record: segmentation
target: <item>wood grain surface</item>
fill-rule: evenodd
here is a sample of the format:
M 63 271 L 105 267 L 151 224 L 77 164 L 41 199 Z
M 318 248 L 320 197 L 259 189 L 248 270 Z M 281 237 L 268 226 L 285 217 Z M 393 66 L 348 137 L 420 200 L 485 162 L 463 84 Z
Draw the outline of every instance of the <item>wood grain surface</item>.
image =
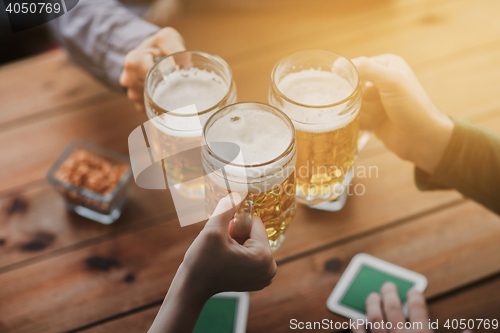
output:
M 0 332 L 146 332 L 188 247 L 203 224 L 180 228 L 169 191 L 151 191 L 135 187 L 123 216 L 115 224 L 104 226 L 67 212 L 62 199 L 45 180 L 47 170 L 67 144 L 74 139 L 84 139 L 126 153 L 128 134 L 148 118 L 137 112 L 123 94 L 111 91 L 69 60 L 64 50 L 58 49 L 37 56 L 0 67 L 0 266 Z M 346 320 L 327 311 L 326 300 L 350 259 L 357 253 L 365 252 L 424 274 L 430 282 L 426 293 L 432 318 L 443 323 L 448 319 L 500 319 L 500 218 L 479 205 L 463 198 L 454 191 L 419 192 L 414 185 L 413 166 L 388 151 L 379 140 L 374 137 L 359 155 L 356 167 L 372 171 L 372 177 L 355 177 L 354 184 L 364 187 L 364 194 L 351 196 L 343 210 L 332 214 L 299 206 L 283 247 L 274 254 L 279 266 L 278 273 L 271 287 L 252 293 L 247 332 L 288 332 L 291 318 L 306 321 L 327 319 Z M 448 114 L 465 118 L 500 134 L 500 3 L 496 0 L 414 0 L 292 1 L 190 0 L 185 3 L 184 10 L 170 22 L 185 38 L 187 47 L 220 55 L 232 68 L 240 101 L 267 101 L 271 69 L 280 58 L 297 50 L 311 48 L 333 49 L 349 57 L 396 53 L 408 61 L 433 101 Z M 492 332 L 482 328 L 474 332 Z M 442 327 L 438 332 L 450 332 Z

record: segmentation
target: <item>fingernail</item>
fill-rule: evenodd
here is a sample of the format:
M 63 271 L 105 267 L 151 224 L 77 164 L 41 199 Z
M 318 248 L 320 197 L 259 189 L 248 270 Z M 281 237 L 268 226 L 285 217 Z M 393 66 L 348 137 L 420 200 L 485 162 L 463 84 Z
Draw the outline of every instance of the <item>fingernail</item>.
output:
M 381 287 L 381 291 L 386 290 L 392 290 L 397 289 L 397 287 L 395 283 L 390 281 L 388 281 L 384 283 Z
M 411 287 L 407 292 L 407 295 L 414 294 L 420 294 L 420 293 L 415 287 Z
M 367 297 L 366 299 L 368 300 L 369 299 L 373 299 L 378 298 L 380 297 L 378 293 L 376 292 L 371 292 Z

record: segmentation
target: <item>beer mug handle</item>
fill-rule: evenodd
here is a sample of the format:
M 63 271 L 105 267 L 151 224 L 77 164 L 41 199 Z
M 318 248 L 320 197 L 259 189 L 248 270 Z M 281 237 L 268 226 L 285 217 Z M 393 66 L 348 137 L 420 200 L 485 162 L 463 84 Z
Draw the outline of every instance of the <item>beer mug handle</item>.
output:
M 237 241 L 239 239 L 244 241 L 249 237 L 252 223 L 254 206 L 254 203 L 252 199 L 245 199 L 241 204 L 238 211 L 235 215 L 234 220 L 234 236 Z
M 360 130 L 358 134 L 357 148 L 358 152 L 365 146 L 371 137 L 372 133 L 370 131 L 364 130 Z
M 367 143 L 371 137 L 373 133 L 367 130 L 360 130 L 358 135 L 357 150 L 360 151 Z M 361 80 L 361 87 L 363 88 L 373 86 L 373 83 L 369 81 L 362 79 Z

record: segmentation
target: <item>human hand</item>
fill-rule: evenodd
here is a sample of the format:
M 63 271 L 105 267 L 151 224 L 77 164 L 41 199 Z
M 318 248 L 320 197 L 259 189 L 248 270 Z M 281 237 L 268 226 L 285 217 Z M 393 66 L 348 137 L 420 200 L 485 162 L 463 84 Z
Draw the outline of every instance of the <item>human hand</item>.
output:
M 119 81 L 120 85 L 127 88 L 127 96 L 133 103 L 137 111 L 145 112 L 144 99 L 144 84 L 145 78 L 148 72 L 153 65 L 155 57 L 162 55 L 167 55 L 185 50 L 184 42 L 182 37 L 174 28 L 167 27 L 160 30 L 143 41 L 135 48 L 128 52 L 125 57 L 123 69 Z
M 271 251 L 266 230 L 260 218 L 253 216 L 247 237 L 241 239 L 241 232 L 237 242 L 234 235 L 237 230 L 235 226 L 233 217 L 238 210 L 239 204 L 233 205 L 228 195 L 219 202 L 212 216 L 186 253 L 181 268 L 188 271 L 189 279 L 194 280 L 202 292 L 209 296 L 224 291 L 253 291 L 262 289 L 270 284 L 277 271 L 277 267 Z M 231 194 L 236 202 L 242 201 L 238 194 Z
M 239 240 L 242 244 L 238 243 L 233 237 L 239 227 L 235 227 L 233 218 L 241 202 L 241 197 L 234 192 L 231 197 L 237 204 L 232 203 L 230 196 L 223 198 L 217 206 L 212 216 L 198 236 L 190 246 L 174 278 L 163 303 L 148 333 L 181 332 L 191 332 L 206 301 L 214 294 L 225 291 L 252 291 L 259 290 L 269 285 L 278 270 L 271 251 L 266 230 L 260 218 L 254 216 L 249 231 L 244 227 L 239 230 Z M 248 231 L 246 239 L 240 238 Z
M 433 331 L 428 327 L 429 319 L 428 311 L 424 296 L 419 292 L 414 289 L 410 289 L 407 294 L 407 298 L 409 309 L 409 321 L 411 328 L 408 329 L 404 327 L 406 320 L 402 310 L 402 306 L 397 286 L 391 282 L 383 284 L 380 294 L 376 293 L 372 293 L 365 299 L 368 322 L 372 323 L 370 333 L 432 333 Z M 358 327 L 353 333 L 367 333 L 366 329 L 362 327 Z M 393 328 L 390 329 L 386 328 L 389 326 Z
M 405 160 L 409 160 L 425 171 L 432 174 L 435 170 L 450 140 L 453 127 L 453 123 L 449 117 L 438 109 L 431 101 L 411 69 L 404 59 L 392 54 L 383 54 L 371 58 L 361 57 L 352 60 L 357 68 L 361 78 L 372 83 L 363 86 L 363 101 L 360 113 L 360 127 L 374 132 L 384 143 L 386 147 Z

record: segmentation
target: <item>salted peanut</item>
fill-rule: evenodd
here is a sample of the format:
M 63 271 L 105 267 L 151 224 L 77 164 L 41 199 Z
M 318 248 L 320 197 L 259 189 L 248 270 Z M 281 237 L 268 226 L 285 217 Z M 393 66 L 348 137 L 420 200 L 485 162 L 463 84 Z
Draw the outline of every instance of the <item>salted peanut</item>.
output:
M 79 149 L 72 152 L 68 157 L 61 165 L 59 169 L 54 173 L 54 177 L 60 181 L 67 182 L 75 186 L 84 188 L 103 195 L 111 192 L 119 182 L 124 172 L 128 169 L 128 165 L 124 163 L 112 163 L 105 158 L 93 152 L 86 149 Z

